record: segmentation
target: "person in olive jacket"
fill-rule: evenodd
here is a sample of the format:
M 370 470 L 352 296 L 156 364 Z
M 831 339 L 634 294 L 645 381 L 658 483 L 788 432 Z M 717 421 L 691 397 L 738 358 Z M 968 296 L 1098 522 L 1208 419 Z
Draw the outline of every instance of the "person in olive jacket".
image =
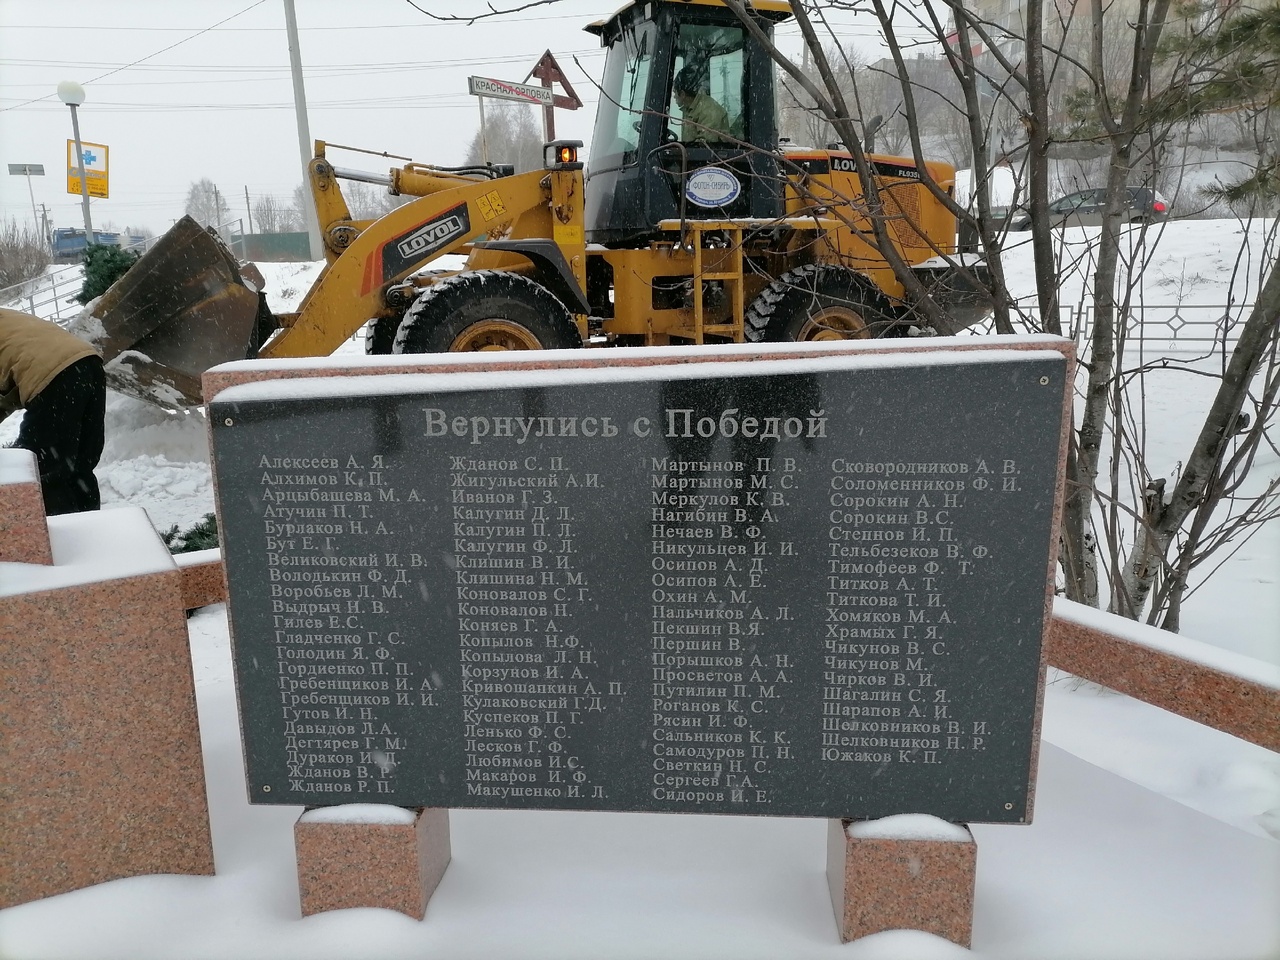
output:
M 32 451 L 37 459 L 47 516 L 98 509 L 101 497 L 94 471 L 104 447 L 105 380 L 102 360 L 93 347 L 51 322 L 17 311 L 0 308 L 0 421 L 21 407 L 26 410 L 15 445 Z

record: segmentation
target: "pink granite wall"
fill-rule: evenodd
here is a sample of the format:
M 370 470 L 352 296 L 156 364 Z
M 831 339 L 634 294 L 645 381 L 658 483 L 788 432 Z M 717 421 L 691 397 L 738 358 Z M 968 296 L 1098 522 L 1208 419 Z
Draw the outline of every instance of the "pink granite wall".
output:
M 1047 651 L 1048 661 L 1056 667 L 1206 725 L 1280 752 L 1280 690 L 1173 654 L 1129 641 L 1122 637 L 1057 616 L 1052 620 Z
M 0 637 L 6 638 L 0 660 L 0 884 L 0 908 L 122 877 L 153 873 L 212 874 L 214 866 L 192 672 L 178 571 L 69 586 L 54 590 L 0 597 Z

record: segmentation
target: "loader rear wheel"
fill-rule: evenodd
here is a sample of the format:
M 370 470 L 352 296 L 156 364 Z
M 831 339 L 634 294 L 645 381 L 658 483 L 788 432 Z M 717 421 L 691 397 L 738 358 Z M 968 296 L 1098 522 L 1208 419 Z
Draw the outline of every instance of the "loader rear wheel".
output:
M 392 353 L 397 329 L 403 318 L 399 316 L 373 318 L 366 323 L 364 331 L 365 354 L 370 355 L 388 355 Z
M 395 336 L 394 352 L 398 354 L 572 348 L 581 347 L 580 335 L 572 317 L 561 301 L 538 283 L 522 275 L 500 271 L 480 271 L 453 276 L 426 289 L 408 311 Z
M 747 340 L 758 342 L 799 342 L 874 338 L 885 335 L 894 326 L 887 303 L 865 278 L 844 267 L 833 264 L 808 264 L 785 273 L 766 287 L 751 304 L 744 315 Z

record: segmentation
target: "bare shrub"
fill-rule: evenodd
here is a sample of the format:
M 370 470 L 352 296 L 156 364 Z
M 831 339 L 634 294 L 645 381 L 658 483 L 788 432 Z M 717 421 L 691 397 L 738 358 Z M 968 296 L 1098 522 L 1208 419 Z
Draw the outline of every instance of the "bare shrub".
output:
M 0 290 L 32 280 L 41 275 L 50 262 L 50 256 L 47 245 L 33 228 L 18 225 L 14 220 L 10 219 L 0 223 Z

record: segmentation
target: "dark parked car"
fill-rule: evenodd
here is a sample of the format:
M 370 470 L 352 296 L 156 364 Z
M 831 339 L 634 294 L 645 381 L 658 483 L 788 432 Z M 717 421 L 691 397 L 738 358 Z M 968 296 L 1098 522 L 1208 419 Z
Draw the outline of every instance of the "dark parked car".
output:
M 1071 226 L 1092 226 L 1101 225 L 1106 195 L 1105 189 L 1079 191 L 1062 197 L 1049 204 L 1050 223 L 1052 227 Z M 1153 222 L 1167 219 L 1169 212 L 1169 202 L 1154 189 L 1143 187 L 1129 187 L 1128 192 L 1128 204 L 1121 214 L 1127 222 Z M 1013 213 L 1009 220 L 1009 230 L 1030 230 L 1030 216 L 1026 210 L 1020 208 Z

